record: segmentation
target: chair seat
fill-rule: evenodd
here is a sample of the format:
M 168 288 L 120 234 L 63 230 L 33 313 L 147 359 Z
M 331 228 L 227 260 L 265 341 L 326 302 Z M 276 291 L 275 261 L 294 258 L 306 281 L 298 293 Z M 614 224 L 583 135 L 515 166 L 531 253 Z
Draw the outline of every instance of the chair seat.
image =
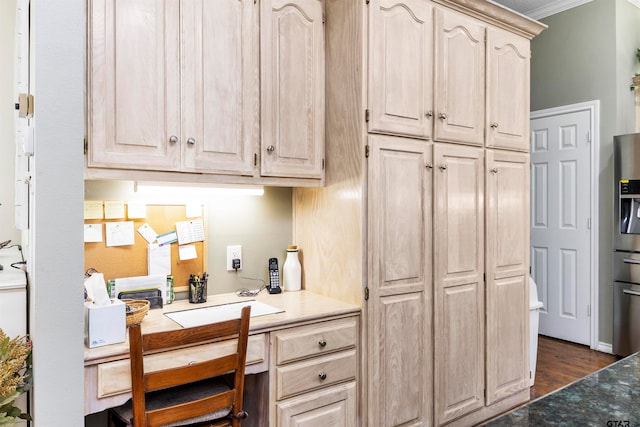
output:
M 222 379 L 218 378 L 211 379 L 189 384 L 175 388 L 147 393 L 146 405 L 147 411 L 204 398 L 231 389 Z M 230 407 L 208 414 L 188 419 L 180 422 L 163 425 L 163 427 L 185 426 L 191 424 L 197 424 L 218 419 L 225 417 L 230 413 L 232 408 Z M 131 426 L 133 416 L 132 403 L 130 399 L 124 404 L 118 407 L 111 409 L 112 415 L 116 417 L 120 422 L 127 426 Z

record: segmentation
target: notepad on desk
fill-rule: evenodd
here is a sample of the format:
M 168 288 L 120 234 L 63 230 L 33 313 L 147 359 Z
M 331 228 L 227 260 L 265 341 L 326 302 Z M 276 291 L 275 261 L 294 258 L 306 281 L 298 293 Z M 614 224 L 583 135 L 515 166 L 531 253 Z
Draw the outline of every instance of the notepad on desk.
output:
M 255 300 L 250 300 L 239 302 L 199 308 L 167 313 L 165 315 L 184 327 L 191 327 L 228 320 L 240 317 L 241 309 L 247 305 L 251 305 L 251 317 L 254 317 L 282 312 L 283 310 Z

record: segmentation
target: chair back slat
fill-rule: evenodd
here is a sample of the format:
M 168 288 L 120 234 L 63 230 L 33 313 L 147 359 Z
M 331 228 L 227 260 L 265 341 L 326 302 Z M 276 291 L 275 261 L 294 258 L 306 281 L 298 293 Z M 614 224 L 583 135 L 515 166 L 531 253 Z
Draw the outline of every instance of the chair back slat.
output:
M 229 390 L 211 397 L 197 400 L 182 404 L 147 412 L 147 427 L 152 427 L 159 426 L 203 415 L 214 411 L 218 408 L 226 408 L 232 406 L 234 397 L 234 390 Z
M 236 370 L 239 362 L 239 355 L 235 353 L 230 355 L 224 356 L 203 362 L 185 366 L 168 369 L 147 373 L 144 376 L 144 386 L 146 391 L 150 391 L 173 387 L 198 381 L 204 379 L 219 376 Z
M 242 307 L 240 319 L 234 319 L 212 324 L 170 331 L 146 334 L 142 335 L 140 324 L 134 324 L 129 327 L 132 391 L 133 425 L 137 427 L 150 427 L 189 419 L 229 408 L 234 415 L 243 411 L 243 402 L 244 378 L 251 306 Z M 207 360 L 189 365 L 152 372 L 144 373 L 144 356 L 150 353 L 201 344 L 209 342 L 237 338 L 237 348 L 234 353 L 218 357 L 213 356 Z M 233 383 L 231 389 L 222 391 L 200 399 L 148 410 L 146 406 L 146 392 L 172 388 L 227 374 L 232 372 Z M 240 420 L 233 417 L 232 426 L 240 426 Z

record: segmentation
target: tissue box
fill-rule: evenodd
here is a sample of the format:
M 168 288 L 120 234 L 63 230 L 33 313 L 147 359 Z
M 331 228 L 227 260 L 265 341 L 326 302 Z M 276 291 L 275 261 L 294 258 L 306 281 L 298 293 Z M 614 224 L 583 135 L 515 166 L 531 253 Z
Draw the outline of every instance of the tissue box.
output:
M 85 313 L 86 343 L 89 348 L 124 342 L 126 334 L 126 306 L 123 301 L 116 299 L 110 299 L 111 303 L 106 305 L 96 305 L 91 302 L 85 302 Z

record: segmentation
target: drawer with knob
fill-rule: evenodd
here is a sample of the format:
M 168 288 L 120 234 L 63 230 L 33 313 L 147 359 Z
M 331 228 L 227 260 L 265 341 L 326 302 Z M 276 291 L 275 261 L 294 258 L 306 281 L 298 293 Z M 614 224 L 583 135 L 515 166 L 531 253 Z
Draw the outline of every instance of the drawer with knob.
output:
M 355 348 L 357 337 L 357 324 L 355 319 L 343 319 L 326 322 L 311 326 L 305 326 L 277 332 L 273 334 L 273 339 L 276 365 L 280 365 L 307 358 L 347 349 Z

